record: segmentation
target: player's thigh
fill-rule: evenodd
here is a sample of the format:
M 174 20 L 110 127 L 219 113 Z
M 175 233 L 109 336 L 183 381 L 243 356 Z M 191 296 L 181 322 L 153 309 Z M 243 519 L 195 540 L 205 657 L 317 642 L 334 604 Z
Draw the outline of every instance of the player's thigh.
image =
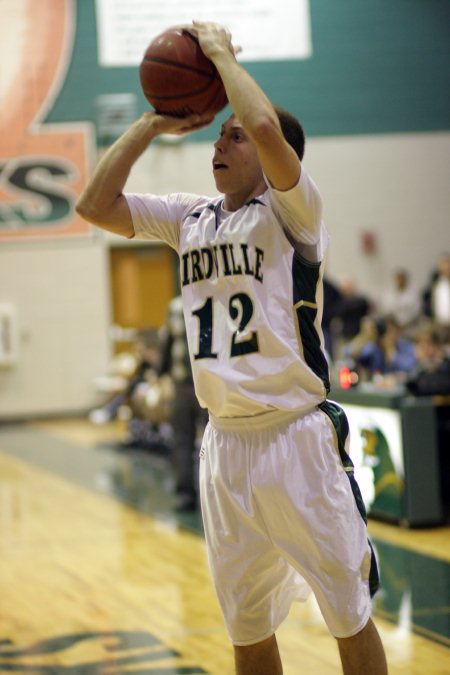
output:
M 309 584 L 314 592 L 331 632 L 337 636 L 346 636 L 361 628 L 367 620 L 370 612 L 370 596 L 368 582 L 372 554 L 368 543 L 365 523 L 359 511 L 350 482 L 337 445 L 336 433 L 326 415 L 319 410 L 289 425 L 271 450 L 272 457 L 265 457 L 259 468 L 261 478 L 255 478 L 259 509 L 275 546 L 290 564 Z M 273 478 L 267 479 L 267 466 L 272 466 Z

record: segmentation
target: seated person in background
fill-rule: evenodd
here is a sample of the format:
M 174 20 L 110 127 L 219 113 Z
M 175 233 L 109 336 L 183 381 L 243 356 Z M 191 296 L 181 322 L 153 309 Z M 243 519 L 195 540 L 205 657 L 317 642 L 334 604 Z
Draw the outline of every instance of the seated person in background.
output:
M 181 296 L 177 296 L 169 303 L 167 320 L 164 333 L 161 363 L 159 371 L 161 375 L 169 374 L 173 383 L 174 397 L 171 417 L 170 421 L 173 433 L 173 442 L 172 457 L 176 486 L 176 498 L 175 510 L 179 512 L 196 510 L 198 500 L 198 463 L 197 438 L 204 429 L 207 422 L 207 412 L 200 405 L 196 396 L 189 356 L 182 300 Z
M 432 319 L 438 331 L 440 339 L 444 342 L 450 342 L 450 253 L 443 253 L 438 260 L 437 269 L 433 272 L 431 280 L 428 286 L 423 293 L 423 310 L 424 314 Z
M 340 295 L 334 304 L 333 318 L 331 324 L 332 331 L 336 338 L 345 344 L 355 337 L 359 332 L 362 318 L 370 313 L 370 304 L 368 299 L 357 291 L 355 283 L 353 279 L 349 277 L 345 277 L 341 279 L 338 287 Z
M 394 317 L 376 318 L 368 315 L 361 321 L 361 331 L 344 349 L 344 356 L 353 360 L 356 368 L 366 373 L 366 378 L 370 379 L 376 374 L 395 374 L 400 380 L 415 366 L 416 362 L 414 343 L 409 339 L 402 337 L 400 329 Z
M 335 316 L 337 306 L 341 298 L 341 294 L 336 285 L 328 278 L 324 276 L 323 281 L 324 303 L 322 319 L 322 328 L 324 337 L 325 348 L 330 360 L 334 360 L 334 344 L 332 328 L 332 321 Z
M 438 395 L 445 395 L 450 394 L 450 359 L 445 355 L 443 347 L 436 330 L 432 327 L 426 327 L 419 331 L 416 337 L 415 346 L 417 359 L 417 363 L 408 376 L 405 384 L 409 392 L 417 396 Z
M 411 283 L 409 274 L 406 269 L 399 268 L 394 271 L 392 276 L 393 284 L 387 293 L 383 305 L 383 312 L 387 315 L 394 315 L 402 331 L 413 326 L 419 318 L 421 313 L 421 301 L 420 294 L 417 288 Z
M 385 327 L 385 331 L 381 338 L 381 344 L 383 355 L 383 368 L 380 372 L 387 373 L 406 374 L 415 366 L 416 362 L 415 347 L 413 341 L 403 336 L 399 325 L 396 318 L 391 315 L 384 317 Z
M 370 380 L 381 360 L 381 337 L 385 329 L 384 321 L 371 315 L 367 315 L 361 319 L 360 330 L 356 336 L 344 347 L 343 356 L 345 360 L 351 360 L 354 367 L 358 370 L 362 380 Z
M 118 375 L 121 380 L 121 386 L 103 406 L 93 409 L 89 414 L 90 421 L 95 424 L 103 424 L 117 418 L 120 408 L 129 407 L 135 391 L 140 383 L 146 380 L 148 374 L 154 372 L 159 358 L 159 350 L 155 333 L 151 330 L 139 332 L 132 352 L 122 352 L 116 355 L 112 361 L 110 377 L 117 379 Z

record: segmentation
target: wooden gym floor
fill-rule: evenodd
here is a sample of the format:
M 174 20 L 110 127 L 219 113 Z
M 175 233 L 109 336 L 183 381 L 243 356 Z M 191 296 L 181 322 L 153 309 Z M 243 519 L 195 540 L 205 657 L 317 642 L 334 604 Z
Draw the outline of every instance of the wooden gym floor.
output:
M 39 675 L 143 675 L 203 673 L 222 675 L 233 674 L 232 653 L 210 581 L 198 513 L 174 516 L 170 467 L 166 458 L 143 451 L 118 449 L 117 443 L 126 435 L 122 422 L 93 428 L 85 419 L 1 425 L 0 437 L 0 674 Z M 391 675 L 442 675 L 450 673 L 450 527 L 421 530 L 406 530 L 371 521 L 368 527 L 379 556 L 383 586 L 375 601 L 375 619 L 386 647 Z M 286 675 L 310 674 L 331 675 L 341 672 L 336 647 L 325 627 L 314 601 L 295 607 L 278 634 Z

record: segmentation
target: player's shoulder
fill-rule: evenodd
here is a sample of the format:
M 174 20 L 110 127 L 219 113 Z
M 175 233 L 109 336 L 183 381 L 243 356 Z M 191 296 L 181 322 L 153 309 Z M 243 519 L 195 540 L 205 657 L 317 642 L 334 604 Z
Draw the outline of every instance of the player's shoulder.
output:
M 185 193 L 178 193 L 177 198 L 178 203 L 184 207 L 184 221 L 188 218 L 198 219 L 204 212 L 214 208 L 215 203 L 219 201 L 219 197 L 215 199 L 204 195 L 196 195 Z
M 290 189 L 281 191 L 273 187 L 266 178 L 267 188 L 268 188 L 264 194 L 267 195 L 267 199 L 270 200 L 274 198 L 280 200 L 284 198 L 288 199 L 297 194 L 305 193 L 319 200 L 320 196 L 318 188 L 316 184 L 309 174 L 305 167 L 301 165 L 299 176 L 297 181 Z
M 322 200 L 318 188 L 302 165 L 300 175 L 297 183 L 288 190 L 282 191 L 269 187 L 269 196 L 271 204 L 275 211 L 279 213 L 296 212 L 303 225 L 310 229 L 317 229 L 320 225 L 322 213 Z
M 192 224 L 192 221 L 197 221 L 202 217 L 213 217 L 216 210 L 223 200 L 223 196 L 213 197 L 201 196 L 197 195 L 195 199 L 185 199 L 184 202 L 186 207 L 183 220 L 186 224 Z M 179 197 L 183 198 L 183 194 Z M 191 197 L 194 195 L 188 195 Z M 185 222 L 189 221 L 189 223 Z
M 171 195 L 172 199 L 176 201 L 181 204 L 185 204 L 188 206 L 199 206 L 208 204 L 211 200 L 211 197 L 195 194 L 184 192 L 179 193 L 175 193 Z

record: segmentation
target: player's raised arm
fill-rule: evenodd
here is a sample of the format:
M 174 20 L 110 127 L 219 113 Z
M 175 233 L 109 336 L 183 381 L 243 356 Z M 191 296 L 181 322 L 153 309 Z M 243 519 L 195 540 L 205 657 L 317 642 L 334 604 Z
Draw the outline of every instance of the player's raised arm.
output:
M 211 117 L 203 118 L 197 115 L 181 119 L 159 115 L 153 112 L 146 112 L 109 148 L 98 164 L 93 174 L 76 203 L 76 211 L 85 219 L 101 228 L 126 237 L 133 237 L 135 233 L 130 212 L 123 190 L 133 165 L 143 153 L 154 138 L 163 133 L 181 134 L 200 128 L 211 121 Z
M 203 51 L 214 63 L 223 81 L 231 107 L 245 131 L 255 144 L 264 173 L 274 187 L 279 190 L 288 190 L 298 182 L 300 171 L 299 157 L 284 138 L 278 118 L 271 102 L 256 82 L 236 60 L 230 34 L 224 27 L 214 23 L 193 21 L 193 28 L 198 38 Z

